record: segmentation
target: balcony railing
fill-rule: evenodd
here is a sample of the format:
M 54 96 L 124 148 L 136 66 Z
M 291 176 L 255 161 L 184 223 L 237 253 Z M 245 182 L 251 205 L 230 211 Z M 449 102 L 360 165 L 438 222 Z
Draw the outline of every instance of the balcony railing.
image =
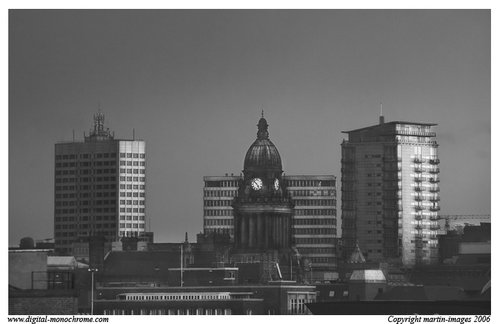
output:
M 437 197 L 431 197 L 428 199 L 432 202 L 436 202 L 440 201 L 440 197 L 439 196 Z
M 439 211 L 440 209 L 440 207 L 438 206 L 433 206 L 429 207 L 429 210 L 432 211 Z
M 438 174 L 440 171 L 440 169 L 438 168 L 431 168 L 430 170 L 429 168 L 429 173 L 434 174 Z
M 429 192 L 434 193 L 440 192 L 440 188 L 438 187 L 431 187 L 430 189 L 429 187 Z
M 438 230 L 440 229 L 440 225 L 436 224 L 432 224 L 434 225 L 430 225 L 430 229 L 433 230 Z
M 412 162 L 413 161 L 415 163 L 419 164 L 423 163 L 423 160 L 420 158 L 413 158 Z
M 396 129 L 396 134 L 399 135 L 410 136 L 414 136 L 431 137 L 435 137 L 437 133 L 433 132 L 415 131 L 397 130 Z
M 415 167 L 414 170 L 414 172 L 418 173 L 422 173 L 423 171 L 423 169 L 419 167 Z
M 422 192 L 423 190 L 424 189 L 420 186 L 415 186 L 414 189 L 416 192 Z
M 416 206 L 413 206 L 415 211 L 422 211 L 423 209 L 423 207 L 419 205 L 414 205 Z
M 429 182 L 434 183 L 439 183 L 440 181 L 440 179 L 436 177 L 437 178 L 429 178 Z
M 440 160 L 436 158 L 434 159 L 429 159 L 429 163 L 435 165 L 439 164 L 440 162 Z
M 415 177 L 414 180 L 416 182 L 423 182 L 423 178 L 421 177 Z

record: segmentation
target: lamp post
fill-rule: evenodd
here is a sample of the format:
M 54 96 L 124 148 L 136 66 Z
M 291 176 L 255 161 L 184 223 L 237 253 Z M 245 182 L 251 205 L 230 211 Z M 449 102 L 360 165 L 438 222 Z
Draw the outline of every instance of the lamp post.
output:
M 183 287 L 183 265 L 184 261 L 183 252 L 183 245 L 181 245 L 180 248 L 181 259 L 180 266 L 180 287 Z
M 154 283 L 154 287 L 159 287 L 160 285 L 160 279 L 159 274 L 160 268 L 159 266 L 155 266 L 154 269 L 155 276 L 154 281 L 155 281 Z
M 97 268 L 89 268 L 88 271 L 91 272 L 91 315 L 93 315 L 94 301 L 94 273 L 99 271 L 98 270 Z

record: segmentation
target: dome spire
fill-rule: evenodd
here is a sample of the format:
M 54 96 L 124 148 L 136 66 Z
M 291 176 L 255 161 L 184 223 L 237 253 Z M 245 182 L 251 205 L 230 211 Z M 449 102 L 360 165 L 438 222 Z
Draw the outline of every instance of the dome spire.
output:
M 262 116 L 259 121 L 257 127 L 258 125 L 258 128 L 257 139 L 261 140 L 270 138 L 269 137 L 268 126 L 268 124 L 266 120 L 263 116 L 264 116 L 264 112 L 262 109 L 261 116 Z
M 247 151 L 244 162 L 244 168 L 243 172 L 247 175 L 247 172 L 260 172 L 263 170 L 273 170 L 278 172 L 282 172 L 282 168 L 281 159 L 278 151 L 269 138 L 268 124 L 265 118 L 261 117 L 258 122 L 257 126 L 258 126 L 257 138 Z

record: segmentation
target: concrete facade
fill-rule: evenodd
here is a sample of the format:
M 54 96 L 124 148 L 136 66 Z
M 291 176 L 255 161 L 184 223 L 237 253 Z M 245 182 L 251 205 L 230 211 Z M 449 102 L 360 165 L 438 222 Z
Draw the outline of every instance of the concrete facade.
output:
M 327 279 L 330 273 L 336 269 L 337 265 L 336 245 L 335 243 L 337 227 L 336 192 L 336 178 L 332 175 L 284 175 L 283 179 L 286 192 L 291 198 L 294 208 L 294 213 L 292 217 L 292 240 L 303 258 L 309 259 L 312 265 L 314 279 L 321 280 Z M 204 204 L 204 233 L 228 231 L 234 237 L 234 217 L 231 203 L 238 194 L 238 183 L 243 180 L 241 176 L 227 175 L 223 176 L 204 176 L 204 192 L 203 196 Z
M 72 254 L 72 242 L 80 238 L 92 235 L 102 235 L 109 241 L 115 240 L 119 237 L 130 236 L 135 236 L 145 231 L 146 207 L 145 189 L 146 183 L 146 169 L 145 142 L 140 140 L 117 140 L 108 130 L 104 130 L 104 116 L 100 113 L 94 116 L 94 129 L 89 136 L 85 136 L 84 142 L 72 142 L 56 143 L 55 148 L 55 170 L 54 231 L 56 252 L 62 254 Z
M 352 253 L 357 240 L 368 261 L 399 260 L 405 266 L 436 263 L 438 259 L 437 247 L 439 201 L 439 174 L 436 135 L 432 128 L 435 124 L 404 122 L 393 122 L 385 123 L 381 116 L 381 124 L 369 127 L 343 132 L 348 134 L 348 139 L 343 141 L 342 145 L 342 229 L 344 258 Z
M 29 290 L 27 291 L 9 291 L 9 315 L 74 315 L 78 314 L 78 299 L 76 296 L 74 291 L 54 290 Z
M 131 287 L 116 288 L 112 287 L 97 287 L 97 294 L 98 298 L 95 302 L 95 313 L 109 315 L 131 315 L 215 315 L 293 315 L 300 315 L 311 314 L 305 304 L 316 301 L 316 286 L 299 285 L 294 282 L 286 281 L 274 281 L 264 285 L 254 285 L 179 287 L 145 288 Z
M 9 286 L 19 289 L 47 289 L 47 263 L 49 250 L 9 250 Z

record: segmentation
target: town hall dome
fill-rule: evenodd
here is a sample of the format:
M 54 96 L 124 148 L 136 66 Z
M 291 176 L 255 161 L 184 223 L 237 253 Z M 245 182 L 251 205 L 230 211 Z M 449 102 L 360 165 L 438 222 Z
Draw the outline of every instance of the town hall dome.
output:
M 282 171 L 281 157 L 275 145 L 269 140 L 268 125 L 266 119 L 262 116 L 258 124 L 258 129 L 257 138 L 247 151 L 244 162 L 244 170 L 248 171 L 269 170 Z

